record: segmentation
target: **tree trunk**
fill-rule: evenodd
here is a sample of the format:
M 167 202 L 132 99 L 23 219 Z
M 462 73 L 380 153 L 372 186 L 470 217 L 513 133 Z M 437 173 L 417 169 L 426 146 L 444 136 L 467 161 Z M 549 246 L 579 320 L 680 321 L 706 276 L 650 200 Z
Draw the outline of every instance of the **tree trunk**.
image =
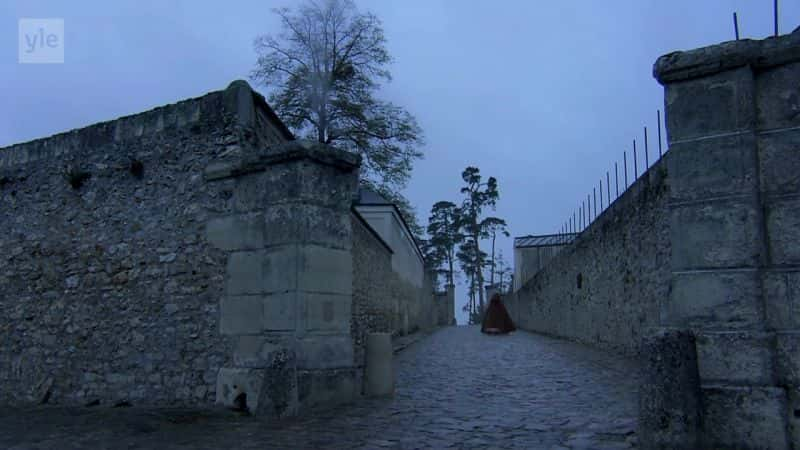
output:
M 485 295 L 483 287 L 484 281 L 482 270 L 482 259 L 480 255 L 479 240 L 479 236 L 476 234 L 474 237 L 476 257 L 476 268 L 478 296 L 479 300 L 479 309 L 482 313 L 484 311 Z
M 448 273 L 448 285 L 453 285 L 454 283 L 453 278 L 453 273 L 454 269 L 453 264 L 453 257 L 452 255 L 448 255 L 449 272 Z
M 496 232 L 492 231 L 492 241 L 491 264 L 490 285 L 494 286 L 495 266 L 495 250 Z

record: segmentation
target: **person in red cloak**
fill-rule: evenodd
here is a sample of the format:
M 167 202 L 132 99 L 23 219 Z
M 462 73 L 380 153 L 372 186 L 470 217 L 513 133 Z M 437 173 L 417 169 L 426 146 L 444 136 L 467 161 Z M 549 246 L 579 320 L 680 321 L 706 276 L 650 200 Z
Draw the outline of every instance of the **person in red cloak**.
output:
M 482 323 L 481 332 L 489 334 L 504 334 L 517 330 L 511 318 L 502 302 L 499 294 L 495 293 L 492 297 L 483 319 Z

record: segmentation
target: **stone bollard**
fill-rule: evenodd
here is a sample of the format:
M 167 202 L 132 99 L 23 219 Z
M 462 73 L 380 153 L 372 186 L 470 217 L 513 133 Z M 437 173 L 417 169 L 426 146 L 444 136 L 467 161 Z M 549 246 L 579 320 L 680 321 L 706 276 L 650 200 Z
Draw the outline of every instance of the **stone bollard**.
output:
M 390 396 L 394 394 L 393 350 L 390 333 L 368 333 L 366 341 L 366 349 L 365 356 L 366 360 L 365 375 L 365 394 L 368 396 Z
M 643 354 L 647 358 L 642 386 L 640 390 L 638 439 L 640 447 L 646 449 L 699 449 L 702 416 L 699 377 L 694 335 L 686 330 L 663 329 L 647 337 L 643 345 Z

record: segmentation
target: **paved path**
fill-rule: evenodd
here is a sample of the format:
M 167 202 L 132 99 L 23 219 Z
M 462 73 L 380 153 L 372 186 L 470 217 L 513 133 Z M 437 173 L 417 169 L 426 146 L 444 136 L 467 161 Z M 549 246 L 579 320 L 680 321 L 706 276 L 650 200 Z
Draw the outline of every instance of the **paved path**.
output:
M 578 345 L 520 331 L 507 336 L 485 336 L 475 327 L 449 327 L 404 350 L 396 358 L 398 377 L 397 396 L 389 400 L 366 400 L 312 417 L 267 425 L 251 417 L 238 417 L 230 413 L 128 408 L 111 409 L 102 407 L 69 409 L 52 407 L 0 412 L 0 448 L 31 449 L 111 448 L 116 449 L 187 449 L 340 448 L 387 449 L 444 448 L 611 449 L 635 447 L 637 368 L 632 362 Z

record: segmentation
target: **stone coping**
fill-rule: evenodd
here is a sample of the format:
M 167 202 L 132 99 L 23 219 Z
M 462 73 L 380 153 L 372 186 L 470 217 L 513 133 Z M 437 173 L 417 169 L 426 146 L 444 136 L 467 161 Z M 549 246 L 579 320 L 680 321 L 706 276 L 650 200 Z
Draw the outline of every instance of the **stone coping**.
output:
M 207 181 L 219 180 L 264 170 L 270 166 L 287 162 L 306 159 L 314 161 L 320 164 L 335 167 L 347 172 L 357 169 L 361 163 L 361 156 L 347 151 L 336 149 L 310 140 L 295 140 L 269 148 L 267 153 L 256 156 L 233 161 L 223 161 L 215 162 L 206 167 L 204 174 Z
M 701 77 L 748 65 L 757 68 L 764 68 L 786 64 L 791 62 L 800 61 L 800 26 L 790 34 L 759 40 L 746 39 L 730 41 L 715 45 L 687 51 L 680 51 L 669 53 L 658 58 L 653 67 L 653 75 L 662 85 L 678 81 Z

